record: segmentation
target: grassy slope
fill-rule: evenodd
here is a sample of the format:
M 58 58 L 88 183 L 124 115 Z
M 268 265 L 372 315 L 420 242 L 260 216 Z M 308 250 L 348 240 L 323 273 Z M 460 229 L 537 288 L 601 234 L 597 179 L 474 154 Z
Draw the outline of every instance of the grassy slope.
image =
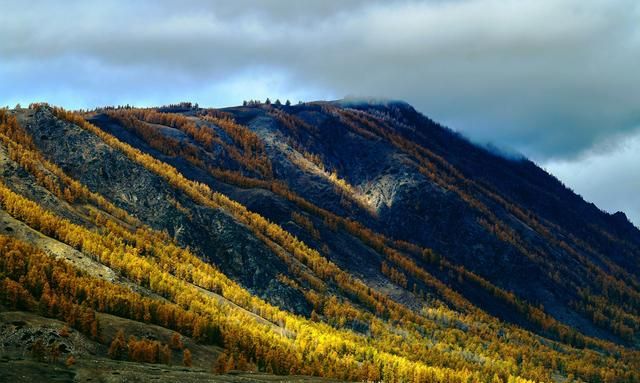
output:
M 187 368 L 181 365 L 181 352 L 174 351 L 172 365 L 137 363 L 107 359 L 107 346 L 91 340 L 74 330 L 70 330 L 70 337 L 64 338 L 55 335 L 66 325 L 62 322 L 30 313 L 11 311 L 0 312 L 0 333 L 4 342 L 0 350 L 0 382 L 87 382 L 117 382 L 128 381 L 141 382 L 164 381 L 189 383 L 195 382 L 332 382 L 326 379 L 290 376 L 285 377 L 259 373 L 232 373 L 224 375 L 210 374 L 210 357 L 220 352 L 220 347 L 198 345 L 188 338 L 183 338 L 184 345 L 192 351 L 193 359 L 193 367 Z M 99 319 L 103 336 L 109 338 L 119 329 L 123 329 L 127 335 L 131 335 L 168 340 L 173 332 L 164 328 L 100 313 Z M 65 343 L 65 351 L 57 362 L 35 360 L 29 351 L 34 339 L 53 339 L 53 344 Z M 74 355 L 77 363 L 71 367 L 65 367 L 64 362 L 69 355 Z

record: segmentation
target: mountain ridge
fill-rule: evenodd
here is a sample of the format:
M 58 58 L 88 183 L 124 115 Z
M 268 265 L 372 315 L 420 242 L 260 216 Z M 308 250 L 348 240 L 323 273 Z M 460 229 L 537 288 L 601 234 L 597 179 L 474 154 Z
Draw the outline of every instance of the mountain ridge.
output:
M 416 347 L 432 325 L 447 333 L 457 328 L 473 334 L 477 322 L 505 328 L 482 341 L 501 348 L 498 359 L 511 362 L 490 367 L 450 354 L 424 350 L 411 357 L 383 335 L 376 348 L 411 359 L 410 368 L 384 372 L 386 362 L 372 358 L 371 363 L 379 366 L 378 377 L 390 380 L 427 373 L 419 363 L 446 358 L 434 365 L 450 369 L 463 364 L 477 380 L 495 376 L 505 381 L 519 375 L 546 381 L 558 374 L 568 377 L 566 368 L 519 362 L 498 335 L 502 331 L 532 334 L 560 342 L 565 347 L 610 353 L 630 353 L 624 358 L 614 358 L 618 364 L 613 376 L 619 381 L 630 381 L 637 358 L 640 298 L 638 278 L 640 232 L 629 222 L 587 203 L 529 160 L 506 159 L 474 144 L 420 114 L 407 103 L 393 103 L 314 102 L 291 106 L 258 104 L 220 109 L 204 109 L 188 104 L 146 109 L 102 108 L 81 115 L 39 104 L 26 109 L 3 112 L 3 141 L 10 167 L 3 167 L 3 179 L 8 188 L 91 230 L 109 230 L 121 237 L 140 224 L 164 234 L 164 240 L 192 250 L 195 257 L 215 266 L 243 289 L 281 309 L 362 337 L 371 337 L 380 326 L 390 333 L 407 331 L 407 341 Z M 64 193 L 87 195 L 58 176 L 51 182 L 40 169 L 45 160 L 60 168 L 52 172 L 80 183 L 108 202 L 88 204 L 101 211 L 123 212 L 124 221 L 103 226 Z M 572 376 L 585 380 L 611 378 L 606 355 L 592 360 L 599 369 L 593 374 L 574 360 L 574 350 L 553 358 L 571 360 Z M 429 310 L 440 307 L 454 321 L 452 326 L 435 318 Z M 291 360 L 292 371 L 350 379 L 360 374 L 341 376 L 301 369 Z M 27 149 L 41 155 L 34 165 L 16 154 Z M 464 335 L 463 348 L 475 343 L 471 335 Z M 250 359 L 242 347 L 234 356 Z M 426 343 L 445 343 L 437 336 Z M 359 357 L 362 368 L 371 359 Z

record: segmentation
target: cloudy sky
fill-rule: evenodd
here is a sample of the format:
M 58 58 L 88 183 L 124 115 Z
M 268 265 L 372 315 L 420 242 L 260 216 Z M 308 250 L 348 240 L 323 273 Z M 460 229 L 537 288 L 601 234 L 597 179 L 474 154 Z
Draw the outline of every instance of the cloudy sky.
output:
M 418 110 L 479 142 L 518 151 L 533 159 L 590 201 L 611 212 L 622 210 L 640 226 L 640 95 L 640 3 L 636 0 L 465 0 L 391 1 L 329 0 L 217 1 L 76 1 L 54 2 L 0 0 L 0 105 L 45 101 L 72 109 L 116 104 L 153 105 L 189 100 L 211 107 L 240 104 L 244 99 L 287 98 L 293 101 L 340 98 L 349 95 L 403 99 L 414 105 Z

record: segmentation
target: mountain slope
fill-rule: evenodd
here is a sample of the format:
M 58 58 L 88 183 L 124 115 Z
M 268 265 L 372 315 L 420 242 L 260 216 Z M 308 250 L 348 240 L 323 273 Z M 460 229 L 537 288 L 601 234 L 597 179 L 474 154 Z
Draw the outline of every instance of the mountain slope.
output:
M 2 113 L 2 206 L 10 215 L 42 233 L 72 247 L 108 272 L 85 276 L 107 293 L 118 286 L 146 298 L 153 309 L 115 311 L 69 291 L 54 291 L 80 307 L 166 327 L 203 344 L 215 344 L 224 348 L 216 363 L 219 373 L 236 368 L 279 373 L 309 374 L 351 380 L 419 381 L 564 380 L 633 381 L 637 379 L 640 296 L 638 269 L 640 234 L 621 214 L 610 216 L 584 201 L 528 160 L 507 159 L 475 146 L 401 102 L 371 103 L 340 101 L 287 106 L 254 104 L 221 110 L 203 109 L 184 104 L 155 109 L 102 109 L 81 115 L 42 105 Z M 48 309 L 36 308 L 29 299 L 42 301 L 43 290 L 5 263 L 4 304 L 56 316 Z M 42 260 L 43 243 L 18 236 L 16 231 L 5 231 L 4 258 L 14 246 Z M 193 316 L 188 325 L 162 320 L 167 310 Z

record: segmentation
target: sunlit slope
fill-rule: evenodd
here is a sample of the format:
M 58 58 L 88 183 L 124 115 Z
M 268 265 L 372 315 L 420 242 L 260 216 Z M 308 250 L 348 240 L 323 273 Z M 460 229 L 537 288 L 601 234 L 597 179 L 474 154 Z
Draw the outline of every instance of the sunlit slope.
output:
M 16 230 L 3 233 L 3 297 L 6 308 L 26 310 L 67 321 L 72 326 L 106 345 L 112 345 L 113 335 L 101 336 L 97 311 L 169 329 L 211 349 L 211 370 L 225 372 L 231 369 L 256 370 L 277 374 L 317 375 L 347 380 L 384 380 L 386 381 L 635 380 L 639 355 L 632 350 L 637 325 L 634 298 L 638 293 L 633 269 L 622 270 L 615 257 L 578 238 L 556 243 L 556 236 L 569 232 L 556 226 L 554 231 L 544 231 L 551 223 L 491 190 L 483 180 L 473 181 L 439 155 L 410 140 L 399 129 L 410 129 L 410 120 L 398 122 L 373 106 L 365 111 L 333 103 L 302 105 L 297 107 L 254 106 L 223 111 L 194 109 L 155 110 L 105 110 L 83 116 L 44 106 L 3 113 L 0 200 L 4 211 L 31 228 L 88 260 L 80 265 L 46 250 L 45 241 L 32 240 Z M 453 250 L 450 257 L 443 247 L 455 247 L 466 241 L 469 248 L 494 242 L 504 261 L 538 274 L 553 267 L 559 276 L 566 268 L 568 281 L 553 281 L 577 290 L 563 316 L 546 309 L 534 297 L 513 293 L 508 277 L 485 273 L 487 261 L 480 250 L 473 263 Z M 466 216 L 451 230 L 469 230 L 479 238 L 473 243 L 463 233 L 455 246 L 441 236 L 430 249 L 430 238 L 400 231 L 394 209 L 405 208 L 406 221 L 446 219 L 444 210 L 431 217 L 429 208 L 407 209 L 404 198 L 425 188 Z M 380 174 L 361 168 L 368 164 L 357 147 L 377 148 L 371 163 L 397 161 L 396 167 L 380 167 Z M 568 262 L 555 262 L 560 251 L 572 256 L 579 264 L 568 270 Z M 617 246 L 635 256 L 633 235 Z M 606 324 L 586 315 L 592 311 L 610 313 Z M 607 306 L 598 305 L 597 285 L 607 294 Z M 66 304 L 50 309 L 51 297 Z M 107 273 L 91 273 L 92 267 L 106 268 Z M 485 227 L 483 234 L 468 227 Z

